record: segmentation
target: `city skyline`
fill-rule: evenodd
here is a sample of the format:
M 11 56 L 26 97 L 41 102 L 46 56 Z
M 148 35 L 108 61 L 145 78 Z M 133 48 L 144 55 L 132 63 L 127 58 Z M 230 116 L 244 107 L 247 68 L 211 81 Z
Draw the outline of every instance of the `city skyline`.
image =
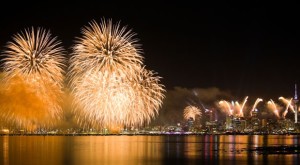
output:
M 296 21 L 298 13 L 291 9 L 280 10 L 269 8 L 233 8 L 229 7 L 219 8 L 200 8 L 193 4 L 170 4 L 164 3 L 141 5 L 137 4 L 121 5 L 113 5 L 109 3 L 105 3 L 103 8 L 88 5 L 74 4 L 67 6 L 39 6 L 41 10 L 37 14 L 34 7 L 15 6 L 15 12 L 7 13 L 0 11 L 3 19 L 0 31 L 0 50 L 3 51 L 4 47 L 14 34 L 31 27 L 42 27 L 48 29 L 61 41 L 69 53 L 74 40 L 79 36 L 82 27 L 92 20 L 100 21 L 101 18 L 110 18 L 115 22 L 120 21 L 120 24 L 135 32 L 143 50 L 144 62 L 147 67 L 152 69 L 162 77 L 162 82 L 169 91 L 177 86 L 185 88 L 206 88 L 215 87 L 223 91 L 230 91 L 232 96 L 243 99 L 246 95 L 253 98 L 261 97 L 265 98 L 292 97 L 294 93 L 294 84 L 300 82 L 297 56 L 299 52 L 299 26 Z

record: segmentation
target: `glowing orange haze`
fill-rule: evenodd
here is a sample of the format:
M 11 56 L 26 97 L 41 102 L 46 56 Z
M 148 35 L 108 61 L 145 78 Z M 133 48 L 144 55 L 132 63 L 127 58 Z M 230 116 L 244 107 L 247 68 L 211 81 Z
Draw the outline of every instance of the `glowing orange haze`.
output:
M 46 84 L 45 86 L 47 89 L 47 93 L 38 93 L 36 89 L 37 87 L 32 84 L 30 84 L 19 77 L 14 78 L 9 80 L 9 85 L 8 87 L 1 83 L 0 94 L 0 116 L 3 121 L 7 124 L 13 126 L 26 129 L 30 131 L 33 131 L 38 128 L 48 128 L 58 123 L 62 116 L 62 110 L 58 104 L 57 95 L 58 91 L 51 86 Z

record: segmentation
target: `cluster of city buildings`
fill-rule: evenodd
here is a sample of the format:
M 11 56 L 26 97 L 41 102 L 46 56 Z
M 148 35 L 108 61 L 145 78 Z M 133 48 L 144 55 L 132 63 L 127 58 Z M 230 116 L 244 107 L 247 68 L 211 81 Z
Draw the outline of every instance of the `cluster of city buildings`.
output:
M 200 124 L 195 121 L 191 119 L 184 124 L 179 124 L 175 130 L 185 132 L 200 134 L 296 134 L 300 133 L 300 122 L 298 121 L 299 115 L 299 107 L 298 103 L 299 103 L 297 92 L 297 85 L 295 85 L 295 91 L 294 96 L 292 100 L 292 105 L 294 109 L 293 117 L 287 118 L 280 118 L 282 119 L 274 118 L 260 118 L 259 111 L 256 109 L 253 111 L 251 116 L 247 117 L 241 117 L 237 115 L 227 115 L 224 120 L 218 121 L 211 117 L 212 114 L 208 112 L 204 117 L 206 119 L 205 123 Z M 172 132 L 173 130 L 168 129 L 164 129 L 163 131 Z

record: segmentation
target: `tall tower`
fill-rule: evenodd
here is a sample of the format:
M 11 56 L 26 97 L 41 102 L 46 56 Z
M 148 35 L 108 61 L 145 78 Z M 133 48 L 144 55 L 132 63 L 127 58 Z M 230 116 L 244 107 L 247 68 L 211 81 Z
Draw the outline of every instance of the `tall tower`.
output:
M 297 94 L 297 84 L 295 84 L 295 91 L 294 95 L 293 102 L 295 113 L 295 123 L 298 123 L 298 102 L 299 102 Z

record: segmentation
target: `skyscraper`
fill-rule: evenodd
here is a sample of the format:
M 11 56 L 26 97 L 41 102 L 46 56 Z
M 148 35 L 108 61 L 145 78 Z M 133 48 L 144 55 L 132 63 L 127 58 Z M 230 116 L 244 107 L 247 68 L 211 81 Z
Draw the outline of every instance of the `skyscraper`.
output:
M 298 102 L 299 102 L 297 94 L 297 84 L 295 84 L 295 91 L 293 100 L 293 104 L 295 112 L 295 123 L 298 123 Z

